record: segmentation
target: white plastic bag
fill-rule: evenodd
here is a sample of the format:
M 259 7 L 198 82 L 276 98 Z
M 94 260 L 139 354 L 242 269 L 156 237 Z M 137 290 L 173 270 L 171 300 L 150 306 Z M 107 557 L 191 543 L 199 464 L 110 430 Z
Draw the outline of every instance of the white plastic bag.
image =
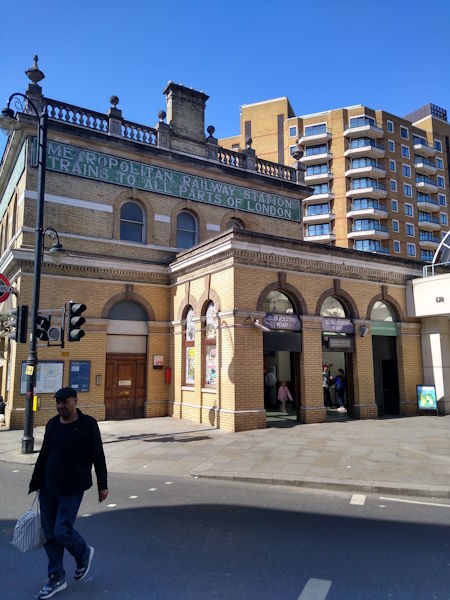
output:
M 34 499 L 30 510 L 23 514 L 18 520 L 15 527 L 12 543 L 19 551 L 24 552 L 43 547 L 44 537 L 41 525 L 41 519 L 38 500 L 39 494 L 37 493 Z

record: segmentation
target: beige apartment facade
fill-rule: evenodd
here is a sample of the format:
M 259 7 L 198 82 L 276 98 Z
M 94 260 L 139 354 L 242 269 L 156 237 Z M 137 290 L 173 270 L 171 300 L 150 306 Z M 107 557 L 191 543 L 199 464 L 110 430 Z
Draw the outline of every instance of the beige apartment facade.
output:
M 276 390 L 281 380 L 286 380 L 295 400 L 289 412 L 301 422 L 323 422 L 331 416 L 324 404 L 322 365 L 345 368 L 347 376 L 347 416 L 368 419 L 385 414 L 416 415 L 415 384 L 421 382 L 422 363 L 419 320 L 407 317 L 405 289 L 409 280 L 420 275 L 419 264 L 403 257 L 364 256 L 350 249 L 317 245 L 303 240 L 302 203 L 312 193 L 299 160 L 293 167 L 258 157 L 250 143 L 241 153 L 220 146 L 211 126 L 205 135 L 204 113 L 207 95 L 171 82 L 164 91 L 168 108 L 154 128 L 125 120 L 114 96 L 106 114 L 45 98 L 39 85 L 33 83 L 26 92 L 40 108 L 46 107 L 49 115 L 44 226 L 55 228 L 66 252 L 62 265 L 53 263 L 47 251 L 43 255 L 40 309 L 51 313 L 52 325 L 63 328 L 62 309 L 70 300 L 86 304 L 86 337 L 63 347 L 40 343 L 35 424 L 43 424 L 54 412 L 53 392 L 63 384 L 78 388 L 81 408 L 100 419 L 127 419 L 172 415 L 232 431 L 265 427 L 268 413 L 278 413 Z M 10 136 L 0 167 L 0 268 L 17 291 L 0 307 L 3 315 L 18 305 L 31 305 L 37 181 L 34 153 L 36 122 L 26 109 L 17 116 L 24 128 Z M 24 375 L 28 348 L 3 336 L 0 364 L 1 392 L 8 402 L 6 418 L 12 428 L 22 428 L 25 402 Z M 275 374 L 276 385 L 265 385 L 268 372 Z
M 251 138 L 253 147 L 261 157 L 290 165 L 294 160 L 293 154 L 299 151 L 304 154 L 300 159 L 305 168 L 305 182 L 313 188 L 313 193 L 303 200 L 303 234 L 305 240 L 389 255 L 406 257 L 430 263 L 439 243 L 448 230 L 449 174 L 449 141 L 450 131 L 445 110 L 431 104 L 403 118 L 386 112 L 359 105 L 297 117 L 286 97 L 241 106 L 240 135 L 219 140 L 222 145 L 236 150 L 243 147 L 247 138 Z

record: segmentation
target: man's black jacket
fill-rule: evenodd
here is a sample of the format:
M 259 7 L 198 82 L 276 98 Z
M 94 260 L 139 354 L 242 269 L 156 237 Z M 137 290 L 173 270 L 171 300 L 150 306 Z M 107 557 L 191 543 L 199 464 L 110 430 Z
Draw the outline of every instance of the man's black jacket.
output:
M 99 490 L 107 489 L 107 472 L 101 437 L 97 422 L 93 417 L 86 415 L 77 408 L 78 418 L 75 423 L 73 439 L 67 456 L 66 466 L 67 474 L 66 478 L 67 488 L 64 492 L 70 494 L 79 493 L 86 490 L 92 486 L 92 465 L 94 465 Z M 53 427 L 61 417 L 57 415 L 48 421 L 41 450 L 37 459 L 29 487 L 29 493 L 41 489 L 44 485 L 46 463 L 51 447 L 51 436 Z

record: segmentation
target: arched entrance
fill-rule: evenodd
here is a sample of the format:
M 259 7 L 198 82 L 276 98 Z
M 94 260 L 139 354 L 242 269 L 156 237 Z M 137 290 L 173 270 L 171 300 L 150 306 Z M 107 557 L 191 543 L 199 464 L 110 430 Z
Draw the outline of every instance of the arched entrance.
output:
M 261 307 L 266 313 L 263 319 L 264 332 L 263 337 L 264 367 L 264 404 L 268 420 L 299 419 L 300 401 L 300 363 L 301 341 L 301 322 L 294 305 L 290 298 L 283 292 L 279 290 L 269 291 Z
M 320 315 L 322 319 L 322 383 L 324 398 L 324 404 L 327 409 L 327 417 L 333 418 L 336 412 L 343 416 L 352 414 L 353 398 L 353 364 L 354 340 L 354 326 L 347 309 L 341 301 L 336 296 L 328 296 L 323 302 L 320 309 Z
M 386 414 L 393 415 L 399 415 L 399 393 L 397 359 L 396 344 L 397 328 L 393 312 L 385 302 L 381 301 L 377 301 L 373 305 L 370 316 L 372 323 L 372 344 L 374 379 L 375 396 L 379 417 Z
M 146 398 L 147 339 L 149 318 L 145 309 L 135 302 L 128 300 L 121 300 L 110 309 L 108 315 L 105 390 L 106 420 L 118 420 L 140 418 L 144 417 L 144 406 Z

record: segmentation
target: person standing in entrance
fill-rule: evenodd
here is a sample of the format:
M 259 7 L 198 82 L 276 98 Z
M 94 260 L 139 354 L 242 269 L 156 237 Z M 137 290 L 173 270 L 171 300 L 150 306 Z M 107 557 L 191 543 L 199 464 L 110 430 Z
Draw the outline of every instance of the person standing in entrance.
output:
M 281 412 L 288 414 L 287 413 L 286 406 L 286 402 L 288 399 L 292 402 L 294 401 L 293 400 L 288 387 L 287 386 L 286 381 L 281 381 L 280 388 L 279 386 L 278 393 L 278 399 L 281 403 Z
M 332 378 L 328 365 L 324 363 L 323 368 L 322 376 L 323 380 L 323 385 L 324 407 L 330 407 L 332 406 L 331 402 L 331 398 L 329 388 Z
M 5 421 L 5 412 L 6 404 L 3 398 L 4 397 L 0 395 L 0 426 L 4 426 L 6 424 Z
M 345 412 L 346 408 L 345 407 L 345 400 L 344 402 L 345 395 L 346 381 L 344 372 L 342 369 L 338 369 L 338 373 L 334 380 L 335 382 L 339 405 L 338 412 Z
M 75 580 L 82 580 L 88 574 L 95 548 L 87 545 L 84 539 L 73 527 L 85 491 L 92 486 L 92 465 L 94 465 L 97 479 L 99 503 L 104 501 L 108 494 L 106 464 L 101 437 L 97 422 L 93 417 L 84 414 L 77 407 L 77 392 L 73 388 L 65 387 L 56 392 L 55 397 L 58 414 L 48 421 L 41 450 L 38 457 L 29 486 L 29 492 L 39 491 L 42 527 L 45 539 L 44 547 L 48 557 L 48 581 L 39 592 L 38 599 L 44 600 L 67 588 L 63 559 L 64 548 L 75 558 L 76 566 L 74 576 Z

